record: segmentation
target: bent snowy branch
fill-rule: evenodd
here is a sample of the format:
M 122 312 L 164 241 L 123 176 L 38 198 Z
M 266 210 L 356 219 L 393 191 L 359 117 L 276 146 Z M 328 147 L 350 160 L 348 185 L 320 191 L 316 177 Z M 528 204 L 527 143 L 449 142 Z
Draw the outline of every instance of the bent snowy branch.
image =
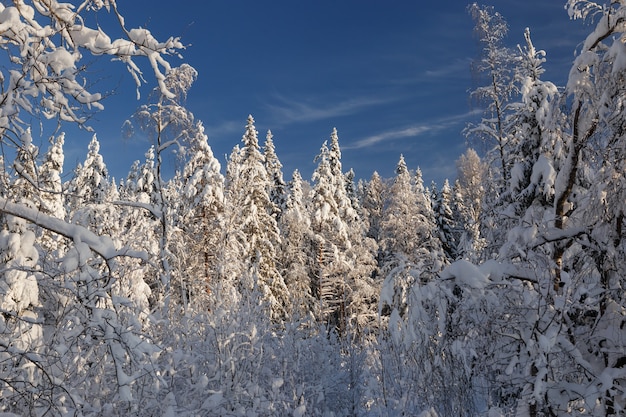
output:
M 72 240 L 77 243 L 80 242 L 86 244 L 93 251 L 107 261 L 119 256 L 129 256 L 138 258 L 144 260 L 148 259 L 146 252 L 132 250 L 127 248 L 116 249 L 110 237 L 106 236 L 99 236 L 84 227 L 75 224 L 71 224 L 59 219 L 45 214 L 35 209 L 9 201 L 5 198 L 0 198 L 0 212 L 24 219 L 36 225 Z

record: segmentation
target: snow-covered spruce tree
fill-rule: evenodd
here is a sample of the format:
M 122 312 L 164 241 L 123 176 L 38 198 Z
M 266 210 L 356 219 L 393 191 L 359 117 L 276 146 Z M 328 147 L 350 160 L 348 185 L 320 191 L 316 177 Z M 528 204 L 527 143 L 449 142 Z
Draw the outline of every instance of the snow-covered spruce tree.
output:
M 269 192 L 270 196 L 270 200 L 274 206 L 273 213 L 278 221 L 284 211 L 287 197 L 286 188 L 286 184 L 283 177 L 282 168 L 282 164 L 277 156 L 272 133 L 268 129 L 264 146 L 264 152 L 263 152 L 266 170 L 271 183 Z
M 240 282 L 246 271 L 246 261 L 241 255 L 244 251 L 245 238 L 239 225 L 239 219 L 232 214 L 236 208 L 232 205 L 237 199 L 238 194 L 242 187 L 242 182 L 240 174 L 242 157 L 242 151 L 238 143 L 233 148 L 228 158 L 224 183 L 224 216 L 222 245 L 218 253 L 218 267 L 217 272 L 219 277 L 213 290 L 216 302 L 228 309 L 228 305 L 234 306 L 238 304 L 241 299 Z
M 106 233 L 105 228 L 112 224 L 104 221 L 104 219 L 99 215 L 111 201 L 107 202 L 105 198 L 110 184 L 107 169 L 100 151 L 100 145 L 95 135 L 94 135 L 88 146 L 88 152 L 84 162 L 75 168 L 73 176 L 67 185 L 68 191 L 68 215 L 72 223 L 84 226 L 99 234 Z
M 400 156 L 396 169 L 396 176 L 393 183 L 389 189 L 387 205 L 384 210 L 381 225 L 381 236 L 382 258 L 381 272 L 384 278 L 383 289 L 386 299 L 381 298 L 382 303 L 380 307 L 385 315 L 395 308 L 403 315 L 407 305 L 408 290 L 415 284 L 427 282 L 435 276 L 441 269 L 445 260 L 439 239 L 435 220 L 430 201 L 426 196 L 420 169 L 413 177 L 407 167 L 404 157 Z
M 313 175 L 314 186 L 311 192 L 312 229 L 315 234 L 316 246 L 316 277 L 314 281 L 314 294 L 318 301 L 317 317 L 331 329 L 335 329 L 344 336 L 350 327 L 355 330 L 362 330 L 370 319 L 375 308 L 376 292 L 372 276 L 376 267 L 375 262 L 376 245 L 374 241 L 366 237 L 367 230 L 347 194 L 344 175 L 341 169 L 341 152 L 338 141 L 337 131 L 333 128 L 330 148 L 324 143 L 317 158 L 318 165 Z
M 118 198 L 118 192 L 116 186 L 108 176 L 108 171 L 102 155 L 100 153 L 100 144 L 94 134 L 88 146 L 88 152 L 83 163 L 78 165 L 74 171 L 74 175 L 66 185 L 67 191 L 67 203 L 66 207 L 68 220 L 74 224 L 82 226 L 99 235 L 107 235 L 115 239 L 120 235 L 120 213 L 119 208 L 113 204 Z M 90 261 L 89 267 L 105 274 L 108 267 L 105 260 L 97 257 Z M 117 248 L 121 246 L 121 241 L 115 241 Z
M 385 186 L 379 174 L 375 171 L 365 186 L 362 201 L 363 215 L 369 226 L 367 236 L 373 239 L 378 243 L 380 243 L 380 226 L 385 200 Z
M 138 161 L 134 162 L 125 181 L 120 182 L 119 191 L 112 183 L 110 197 L 118 213 L 116 244 L 123 248 L 139 248 L 146 253 L 146 257 L 151 261 L 134 257 L 126 257 L 117 261 L 117 267 L 120 274 L 118 281 L 120 294 L 131 299 L 137 315 L 143 321 L 156 306 L 156 297 L 160 293 L 152 288 L 158 288 L 156 266 L 154 259 L 158 251 L 158 240 L 155 236 L 155 232 L 158 228 L 158 222 L 148 210 L 140 209 L 133 205 L 149 204 L 149 194 L 145 191 L 152 189 L 148 180 L 152 178 L 153 154 L 150 150 L 146 155 L 146 160 L 143 165 Z
M 405 276 L 407 268 L 411 269 L 418 261 L 418 254 L 419 248 L 415 232 L 418 228 L 417 199 L 413 188 L 412 179 L 403 156 L 401 155 L 396 168 L 396 175 L 388 193 L 388 203 L 384 209 L 380 225 L 381 249 L 382 253 L 381 260 L 381 272 L 385 277 L 393 272 L 393 276 L 385 280 L 383 291 L 389 286 L 393 289 L 392 303 L 389 307 L 395 307 L 403 315 L 406 308 L 406 293 L 414 282 L 414 277 L 410 274 Z M 381 306 L 383 314 L 388 314 L 388 306 Z M 398 277 L 396 271 L 400 272 L 403 277 Z
M 66 211 L 65 198 L 62 179 L 64 159 L 64 152 L 63 148 L 65 135 L 63 133 L 54 138 L 50 139 L 50 145 L 43 158 L 40 169 L 39 176 L 40 206 L 40 210 L 45 213 L 57 218 L 62 219 L 66 219 Z M 43 234 L 40 240 L 41 244 L 41 249 L 45 258 L 56 259 L 64 253 L 64 239 L 51 231 L 43 230 Z
M 457 256 L 457 244 L 455 231 L 458 227 L 455 221 L 455 217 L 452 208 L 452 190 L 447 179 L 445 179 L 441 191 L 437 192 L 435 183 L 431 187 L 433 209 L 438 230 L 439 238 L 441 242 L 442 248 L 449 262 L 455 260 Z
M 363 212 L 354 181 L 355 173 L 351 168 L 347 173 L 343 173 L 343 179 L 345 191 L 345 197 L 349 203 L 349 208 L 344 210 L 350 244 L 346 252 L 347 258 L 352 266 L 347 279 L 349 291 L 347 299 L 347 312 L 350 318 L 349 324 L 354 335 L 360 338 L 370 332 L 377 322 L 378 297 L 380 284 L 375 281 L 378 274 L 377 254 L 379 249 L 376 241 L 368 236 L 368 224 L 362 214 Z M 342 171 L 341 154 L 337 132 L 335 128 L 331 135 L 331 144 L 330 153 L 338 155 L 335 162 L 337 175 Z
M 238 156 L 239 162 L 238 166 L 233 166 L 233 159 L 229 163 L 227 190 L 226 225 L 226 245 L 230 255 L 243 261 L 242 275 L 224 278 L 234 281 L 241 295 L 250 301 L 265 303 L 269 314 L 274 320 L 283 320 L 286 316 L 286 307 L 289 303 L 289 292 L 279 271 L 277 251 L 280 244 L 280 236 L 276 220 L 272 213 L 274 209 L 269 193 L 271 183 L 264 162 L 263 154 L 261 153 L 253 117 L 249 115 L 245 133 L 242 139 L 243 145 Z M 260 300 L 249 300 L 260 296 Z
M 0 71 L 0 141 L 22 147 L 21 137 L 28 131 L 28 127 L 40 117 L 84 125 L 87 111 L 102 108 L 102 96 L 85 88 L 91 81 L 84 78 L 84 56 L 107 55 L 124 63 L 139 84 L 142 79 L 137 60 L 147 56 L 163 92 L 167 91 L 160 78 L 170 69 L 165 57 L 183 46 L 176 38 L 160 43 L 145 29 L 122 28 L 122 38 L 112 40 L 101 27 L 89 27 L 85 18 L 88 13 L 109 12 L 123 26 L 124 19 L 118 12 L 116 3 L 111 1 L 87 1 L 77 5 L 52 1 L 27 0 L 2 3 L 0 7 L 0 41 L 5 64 Z M 85 321 L 70 319 L 54 322 L 55 326 L 42 328 L 46 349 L 38 352 L 36 346 L 1 346 L 0 351 L 19 362 L 4 362 L 0 399 L 0 411 L 34 415 L 48 414 L 80 414 L 84 411 L 126 415 L 128 411 L 109 406 L 112 396 L 103 396 L 101 391 L 79 388 L 80 382 L 72 379 L 72 371 L 86 363 L 76 361 L 72 354 L 65 355 L 75 339 L 87 334 L 84 330 L 104 323 L 95 315 Z M 34 256 L 29 249 L 28 222 L 82 243 L 82 253 L 88 257 L 96 256 L 111 259 L 119 254 L 109 240 L 99 238 L 82 227 L 51 216 L 29 206 L 16 198 L 20 193 L 0 195 L 2 211 L 12 225 L 5 236 L 11 244 L 9 252 L 22 258 L 19 275 L 32 276 Z M 23 370 L 37 368 L 46 376 L 35 385 L 12 385 L 12 391 L 4 384 L 12 380 L 4 372 L 12 375 Z M 116 379 L 105 379 L 112 392 L 124 399 L 136 380 L 135 375 L 125 379 L 121 371 Z M 85 338 L 92 346 L 104 342 L 111 346 L 121 340 L 117 332 L 89 335 Z M 92 305 L 69 289 L 61 298 L 73 306 L 82 303 L 81 313 L 94 312 Z M 21 315 L 34 331 L 39 318 L 30 317 L 25 296 L 19 303 L 24 309 Z M 132 353 L 129 347 L 137 344 L 116 344 L 116 357 L 129 363 L 129 357 L 122 357 L 121 353 Z M 84 275 L 84 283 L 99 285 L 102 276 L 97 272 Z M 60 355 L 69 358 L 65 363 L 71 368 L 56 372 L 53 368 Z M 30 293 L 29 306 L 39 305 L 34 289 Z M 103 281 L 112 282 L 118 277 L 112 268 Z M 88 362 L 93 359 L 93 350 L 85 350 L 81 357 Z M 10 287 L 19 282 L 5 276 L 2 282 Z M 110 309 L 105 321 L 113 325 L 115 312 Z M 102 357 L 104 365 L 112 369 L 106 357 Z M 10 314 L 10 319 L 20 319 L 20 314 Z M 137 333 L 126 326 L 124 332 Z M 111 407 L 104 412 L 103 406 Z M 64 337 L 54 338 L 62 333 Z
M 557 166 L 561 122 L 557 104 L 558 90 L 552 83 L 541 81 L 543 52 L 535 50 L 527 30 L 525 34 L 526 47 L 520 50 L 521 61 L 517 67 L 516 81 L 522 94 L 520 102 L 510 103 L 504 126 L 509 135 L 506 161 L 510 161 L 510 174 L 505 187 L 496 199 L 485 200 L 479 195 L 484 189 L 480 179 L 477 157 L 471 150 L 458 161 L 460 176 L 465 185 L 456 184 L 458 199 L 457 209 L 466 229 L 461 241 L 462 248 L 469 236 L 485 236 L 489 242 L 483 259 L 497 255 L 497 259 L 513 271 L 524 270 L 517 276 L 513 272 L 507 277 L 510 281 L 504 288 L 494 287 L 489 290 L 502 301 L 503 309 L 490 306 L 486 313 L 492 318 L 487 327 L 491 326 L 491 332 L 502 335 L 491 341 L 492 346 L 473 346 L 474 351 L 481 352 L 481 366 L 474 372 L 474 378 L 483 379 L 490 388 L 486 394 L 493 403 L 505 408 L 518 407 L 531 413 L 538 413 L 545 399 L 539 397 L 534 389 L 542 386 L 544 374 L 539 371 L 547 354 L 534 344 L 523 340 L 540 340 L 543 333 L 555 333 L 550 321 L 554 316 L 549 312 L 546 288 L 550 286 L 550 277 L 540 271 L 550 271 L 550 247 L 537 245 L 536 236 L 544 234 L 551 225 L 555 170 Z M 477 263 L 481 256 L 465 257 Z M 471 216 L 477 210 L 485 210 L 483 215 Z M 476 229 L 477 220 L 483 222 L 482 229 Z M 488 231 L 497 224 L 498 234 Z M 543 329 L 538 334 L 527 329 Z M 492 163 L 487 178 L 494 172 Z M 511 356 L 518 362 L 511 366 Z M 554 363 L 564 364 L 554 357 Z M 456 299 L 455 304 L 464 302 Z M 520 398 L 519 402 L 510 400 Z
M 438 271 L 442 268 L 445 261 L 440 239 L 438 239 L 438 234 L 436 221 L 432 203 L 430 198 L 430 194 L 424 186 L 422 173 L 419 167 L 415 171 L 413 182 L 414 186 L 414 192 L 416 195 L 418 222 L 418 227 L 415 231 L 418 237 L 420 250 L 425 251 L 430 254 L 431 259 L 425 262 L 427 269 L 432 272 Z
M 304 199 L 303 180 L 297 169 L 293 174 L 288 186 L 288 193 L 284 211 L 279 222 L 279 227 L 281 235 L 281 241 L 279 257 L 283 277 L 291 295 L 291 303 L 288 307 L 290 318 L 305 318 L 313 314 L 317 306 L 312 290 L 313 282 L 315 275 L 315 241 L 311 226 L 311 220 Z
M 220 172 L 221 168 L 220 163 L 214 156 L 201 123 L 197 122 L 197 133 L 190 141 L 185 150 L 184 167 L 178 172 L 173 180 L 175 192 L 180 196 L 173 202 L 179 206 L 176 210 L 176 225 L 181 231 L 180 235 L 182 239 L 175 241 L 178 247 L 175 251 L 179 269 L 183 270 L 178 274 L 187 278 L 188 282 L 182 281 L 178 284 L 183 288 L 184 304 L 191 302 L 196 308 L 206 308 L 207 298 L 218 277 L 218 257 L 222 246 L 224 206 L 224 177 Z
M 125 259 L 120 262 L 130 283 L 136 283 L 135 287 L 142 289 L 142 297 L 149 296 L 150 310 L 156 309 L 162 306 L 161 302 L 166 295 L 164 284 L 162 280 L 162 265 L 159 257 L 161 253 L 161 239 L 160 234 L 162 230 L 161 218 L 156 208 L 158 199 L 155 182 L 156 175 L 154 147 L 150 147 L 145 155 L 145 160 L 142 164 L 134 163 L 120 192 L 120 199 L 115 202 L 116 206 L 120 211 L 120 226 L 122 232 L 118 235 L 122 246 L 129 247 L 140 247 L 148 256 L 151 261 L 147 263 L 138 259 Z
M 334 179 L 330 164 L 329 150 L 325 141 L 317 157 L 318 165 L 312 177 L 314 183 L 311 196 L 312 229 L 315 234 L 316 246 L 316 276 L 313 284 L 314 294 L 318 303 L 316 313 L 317 319 L 333 328 L 345 329 L 345 301 L 344 297 L 345 277 L 347 273 L 348 265 L 345 259 L 345 251 L 349 244 L 346 224 L 340 215 L 338 203 L 335 198 L 336 181 Z
M 360 200 L 358 196 L 357 190 L 357 186 L 355 183 L 355 178 L 356 174 L 352 168 L 344 174 L 344 180 L 346 189 L 346 193 L 349 200 L 353 208 L 358 216 L 362 216 L 362 209 Z
M 544 71 L 542 65 L 545 61 L 545 51 L 536 50 L 532 42 L 528 27 L 524 34 L 526 44 L 520 51 L 521 60 L 516 77 L 521 95 L 521 102 L 511 104 L 512 111 L 507 120 L 508 129 L 512 132 L 511 144 L 512 154 L 512 167 L 507 189 L 503 193 L 503 200 L 510 203 L 511 207 L 505 208 L 505 214 L 515 219 L 521 217 L 532 202 L 541 197 L 543 205 L 550 205 L 553 197 L 554 165 L 553 160 L 558 157 L 555 143 L 561 135 L 559 131 L 563 123 L 563 118 L 559 111 L 559 93 L 557 88 L 552 82 L 540 80 Z

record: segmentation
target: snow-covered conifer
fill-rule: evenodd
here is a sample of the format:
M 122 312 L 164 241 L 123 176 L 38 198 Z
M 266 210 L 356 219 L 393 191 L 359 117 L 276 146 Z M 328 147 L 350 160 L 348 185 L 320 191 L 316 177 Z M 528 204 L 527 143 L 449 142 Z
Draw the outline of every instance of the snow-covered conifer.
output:
M 415 262 L 419 247 L 415 232 L 418 227 L 418 208 L 417 193 L 414 192 L 411 175 L 402 154 L 396 167 L 396 175 L 394 181 L 389 190 L 388 199 L 388 204 L 384 210 L 381 222 L 381 245 L 384 251 L 390 254 L 402 254 L 408 257 L 411 262 Z
M 276 153 L 272 132 L 268 130 L 264 146 L 264 157 L 265 165 L 270 183 L 270 190 L 269 188 L 270 199 L 274 206 L 274 213 L 277 219 L 278 220 L 284 211 L 287 197 L 286 190 L 286 184 L 283 178 L 282 165 Z
M 64 147 L 65 135 L 62 133 L 54 139 L 51 138 L 51 143 L 43 158 L 41 165 L 39 174 L 40 178 L 41 206 L 42 211 L 60 219 L 65 219 L 66 213 L 63 195 L 62 179 L 64 160 Z
M 262 301 L 268 304 L 270 316 L 277 320 L 286 318 L 286 307 L 289 303 L 289 293 L 277 264 L 277 250 L 280 243 L 280 236 L 276 220 L 272 214 L 273 206 L 269 196 L 270 182 L 258 141 L 258 133 L 255 128 L 253 116 L 249 116 L 242 140 L 243 145 L 238 156 L 241 158 L 238 166 L 232 166 L 233 161 L 229 161 L 228 184 L 227 194 L 229 199 L 226 214 L 226 227 L 234 229 L 228 232 L 228 251 L 235 251 L 235 256 L 242 258 L 244 263 L 243 276 L 226 278 L 237 280 L 242 297 L 250 297 L 257 288 L 262 297 Z
M 314 238 L 311 226 L 311 220 L 305 205 L 302 178 L 298 170 L 293 172 L 292 178 L 288 185 L 288 191 L 285 210 L 279 221 L 279 227 L 281 234 L 281 243 L 279 257 L 283 277 L 291 295 L 291 302 L 289 306 L 290 316 L 303 318 L 315 312 L 316 305 L 313 294 L 314 262 L 316 255 L 314 251 Z
M 202 124 L 198 122 L 196 135 L 190 143 L 188 149 L 189 157 L 182 171 L 175 177 L 174 182 L 178 182 L 180 197 L 176 203 L 179 204 L 177 224 L 183 238 L 178 244 L 177 255 L 180 267 L 185 270 L 187 293 L 201 301 L 201 295 L 210 293 L 212 287 L 216 285 L 218 266 L 218 258 L 222 247 L 224 214 L 224 179 L 220 171 L 221 167 L 219 161 L 214 157 Z
M 100 144 L 95 134 L 88 146 L 88 152 L 84 162 L 75 169 L 74 175 L 70 181 L 68 186 L 69 200 L 69 213 L 70 217 L 81 211 L 86 204 L 101 204 L 105 201 L 104 197 L 108 186 L 108 172 L 102 156 L 100 153 Z M 75 219 L 75 221 L 86 226 L 91 224 L 88 220 L 81 220 Z M 98 226 L 94 222 L 92 226 Z
M 332 328 L 336 328 L 342 334 L 349 330 L 349 325 L 359 332 L 370 321 L 377 302 L 376 290 L 371 278 L 376 267 L 375 256 L 377 249 L 375 242 L 366 237 L 367 229 L 348 196 L 341 164 L 341 151 L 339 145 L 337 130 L 333 128 L 330 148 L 324 143 L 317 158 L 318 166 L 313 175 L 314 185 L 311 196 L 312 226 L 315 236 L 317 251 L 317 275 L 314 281 L 314 293 L 319 302 L 318 317 Z
M 439 234 L 439 238 L 443 249 L 449 261 L 455 260 L 457 255 L 457 245 L 455 231 L 457 227 L 455 223 L 454 214 L 451 207 L 452 201 L 452 190 L 447 179 L 446 179 L 440 191 L 433 195 L 433 209 Z M 431 188 L 431 192 L 435 192 L 434 184 Z
M 362 206 L 364 214 L 368 222 L 369 228 L 367 236 L 372 238 L 379 244 L 381 227 L 380 225 L 385 201 L 385 186 L 379 174 L 375 171 L 366 185 L 364 193 Z

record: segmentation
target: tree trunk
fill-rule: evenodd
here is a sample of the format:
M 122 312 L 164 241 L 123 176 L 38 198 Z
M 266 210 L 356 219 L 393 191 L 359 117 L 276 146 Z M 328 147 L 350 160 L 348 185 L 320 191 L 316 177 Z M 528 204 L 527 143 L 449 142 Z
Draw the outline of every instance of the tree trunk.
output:
M 596 117 L 584 134 L 580 131 L 582 102 L 578 101 L 574 113 L 572 138 L 567 161 L 565 166 L 561 174 L 566 178 L 562 190 L 556 190 L 555 209 L 555 229 L 565 230 L 568 216 L 571 210 L 569 206 L 570 199 L 576 182 L 578 171 L 581 150 L 586 142 L 594 133 L 598 122 Z M 571 245 L 572 241 L 558 241 L 554 251 L 553 259 L 555 267 L 554 276 L 553 287 L 555 294 L 559 294 L 561 290 L 563 259 L 566 249 Z

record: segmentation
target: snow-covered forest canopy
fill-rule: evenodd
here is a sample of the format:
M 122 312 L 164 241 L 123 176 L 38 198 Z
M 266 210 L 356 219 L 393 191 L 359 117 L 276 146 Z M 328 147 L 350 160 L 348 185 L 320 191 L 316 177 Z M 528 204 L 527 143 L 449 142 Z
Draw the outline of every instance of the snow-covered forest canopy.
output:
M 184 47 L 177 37 L 159 41 L 146 29 L 127 28 L 114 0 L 88 0 L 74 5 L 50 0 L 0 2 L 0 43 L 5 60 L 0 70 L 0 336 L 0 416 L 535 416 L 626 416 L 626 251 L 624 218 L 626 209 L 626 0 L 601 4 L 587 0 L 567 0 L 569 16 L 591 23 L 563 87 L 542 78 L 545 53 L 533 44 L 530 31 L 512 36 L 520 46 L 509 48 L 507 22 L 493 7 L 472 4 L 467 8 L 482 49 L 472 66 L 485 82 L 470 93 L 485 111 L 481 121 L 464 129 L 470 143 L 478 145 L 459 156 L 457 178 L 430 184 L 399 155 L 394 177 L 361 180 L 343 163 L 338 131 L 332 128 L 315 159 L 317 166 L 310 181 L 295 170 L 286 180 L 271 131 L 261 141 L 251 115 L 224 168 L 214 156 L 202 123 L 185 106 L 185 99 L 198 74 L 190 64 L 170 65 Z M 70 175 L 64 174 L 64 125 L 85 126 L 92 111 L 103 111 L 103 95 L 90 89 L 83 62 L 91 55 L 108 55 L 129 70 L 138 86 L 150 78 L 140 68 L 149 68 L 157 83 L 151 95 L 141 100 L 124 128 L 150 137 L 151 145 L 123 179 L 110 178 L 96 134 L 86 147 L 84 160 Z M 32 119 L 59 122 L 46 150 L 34 145 Z M 84 14 L 111 14 L 121 38 L 111 39 L 105 27 L 87 26 Z M 178 171 L 168 179 L 163 174 L 163 159 L 177 157 Z

